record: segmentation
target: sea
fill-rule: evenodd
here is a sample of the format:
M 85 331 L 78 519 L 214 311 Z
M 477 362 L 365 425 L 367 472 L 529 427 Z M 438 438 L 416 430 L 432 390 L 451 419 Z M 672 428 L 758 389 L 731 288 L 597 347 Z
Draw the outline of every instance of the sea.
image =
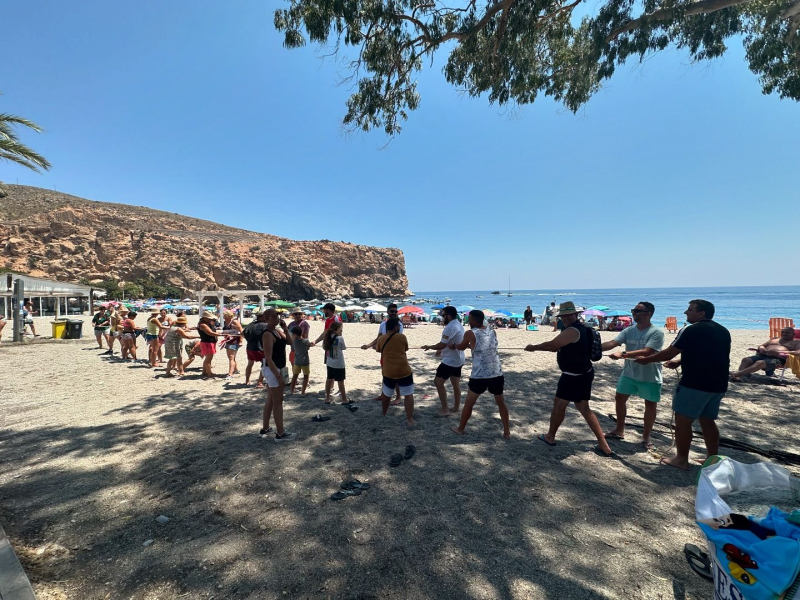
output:
M 471 306 L 476 309 L 497 311 L 502 309 L 521 314 L 529 304 L 535 315 L 541 315 L 550 302 L 558 303 L 569 301 L 586 308 L 597 305 L 607 306 L 612 310 L 628 311 L 641 301 L 647 301 L 656 305 L 653 323 L 663 325 L 667 316 L 676 316 L 680 327 L 683 323 L 684 313 L 691 299 L 703 299 L 714 303 L 716 312 L 714 320 L 731 329 L 768 329 L 769 317 L 786 317 L 795 319 L 795 325 L 800 326 L 800 286 L 746 287 L 589 289 L 509 290 L 498 290 L 501 294 L 491 294 L 492 290 L 474 291 L 415 291 L 415 301 L 425 300 L 418 305 L 430 313 L 433 306 L 441 303 L 456 306 Z

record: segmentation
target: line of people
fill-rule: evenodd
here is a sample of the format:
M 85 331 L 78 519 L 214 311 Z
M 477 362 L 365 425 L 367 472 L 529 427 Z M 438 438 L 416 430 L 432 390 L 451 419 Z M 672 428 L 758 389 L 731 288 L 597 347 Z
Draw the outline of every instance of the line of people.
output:
M 631 311 L 634 324 L 600 346 L 602 352 L 624 347 L 607 355 L 613 360 L 626 361 L 616 387 L 616 427 L 605 433 L 589 405 L 594 377 L 593 348 L 600 338 L 578 320 L 579 312 L 572 302 L 561 303 L 558 313 L 565 327 L 554 339 L 525 347 L 526 352 L 555 352 L 560 372 L 548 429 L 537 438 L 552 447 L 570 404 L 574 404 L 598 440 L 594 451 L 605 457 L 615 456 L 608 440 L 624 440 L 628 400 L 634 394 L 645 401 L 644 428 L 641 443 L 645 449 L 652 449 L 651 435 L 662 387 L 662 363 L 669 369 L 683 368 L 673 399 L 673 409 L 676 414 L 676 456 L 661 462 L 682 469 L 687 469 L 693 422 L 699 420 L 709 457 L 718 452 L 719 434 L 716 424 L 721 400 L 727 390 L 731 340 L 728 330 L 713 321 L 714 305 L 706 300 L 691 300 L 685 314 L 689 324 L 666 349 L 663 331 L 651 323 L 655 308 L 651 302 L 639 302 Z M 333 387 L 338 384 L 340 403 L 354 409 L 345 389 L 346 373 L 342 324 L 331 303 L 322 308 L 325 315 L 324 330 L 313 343 L 308 339 L 310 328 L 300 311 L 293 313 L 294 320 L 287 324 L 273 308 L 262 313 L 244 329 L 229 311 L 219 332 L 212 312 L 203 312 L 194 336 L 182 314 L 173 319 L 163 311 L 153 311 L 146 324 L 151 364 L 156 364 L 163 344 L 168 376 L 174 368 L 181 375 L 192 359 L 181 363 L 182 341 L 199 339 L 197 354 L 203 357 L 203 377 L 213 377 L 210 368 L 220 336 L 231 355 L 231 375 L 236 372 L 235 353 L 244 340 L 247 346 L 246 386 L 250 381 L 254 364 L 259 363 L 258 387 L 268 387 L 260 436 L 282 441 L 294 439 L 297 435 L 286 431 L 283 422 L 284 386 L 289 385 L 292 395 L 302 374 L 301 396 L 305 397 L 310 373 L 309 348 L 323 342 L 326 370 L 325 403 L 333 403 Z M 486 326 L 483 312 L 475 309 L 468 314 L 469 330 L 465 330 L 454 307 L 448 306 L 441 311 L 444 327 L 438 344 L 421 346 L 422 350 L 436 352 L 441 359 L 434 380 L 440 402 L 439 417 L 460 413 L 459 423 L 451 429 L 463 436 L 477 399 L 485 392 L 493 395 L 498 408 L 504 438 L 511 437 L 509 415 L 504 396 L 505 383 L 495 331 Z M 407 425 L 414 426 L 414 377 L 406 355 L 410 348 L 394 304 L 388 306 L 389 318 L 379 326 L 378 337 L 361 349 L 374 349 L 380 356 L 382 377 L 380 399 L 384 416 L 391 405 L 404 404 Z M 113 339 L 120 338 L 124 357 L 135 354 L 135 315 L 122 308 L 105 321 L 99 310 L 93 322 L 96 329 L 110 327 L 109 352 L 113 352 Z M 466 349 L 472 350 L 472 366 L 466 399 L 462 409 L 460 384 Z M 453 405 L 449 406 L 446 385 L 449 381 L 453 394 Z M 289 378 L 286 352 L 289 347 L 292 374 Z

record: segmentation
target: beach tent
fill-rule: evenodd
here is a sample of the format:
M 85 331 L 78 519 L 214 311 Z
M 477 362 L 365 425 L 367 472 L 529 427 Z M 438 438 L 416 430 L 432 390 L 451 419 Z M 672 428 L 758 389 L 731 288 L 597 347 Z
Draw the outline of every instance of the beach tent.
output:
M 424 314 L 425 310 L 417 306 L 410 305 L 402 307 L 398 310 L 398 314 Z

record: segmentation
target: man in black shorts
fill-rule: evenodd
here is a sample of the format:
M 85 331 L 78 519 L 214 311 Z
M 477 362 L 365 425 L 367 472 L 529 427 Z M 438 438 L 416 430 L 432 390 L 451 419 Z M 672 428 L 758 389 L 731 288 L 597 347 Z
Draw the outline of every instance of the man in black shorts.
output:
M 610 457 L 614 455 L 606 440 L 598 419 L 589 406 L 589 402 L 594 374 L 593 366 L 591 361 L 592 335 L 578 320 L 579 312 L 572 302 L 560 303 L 558 315 L 564 325 L 563 331 L 551 341 L 525 347 L 526 351 L 544 351 L 557 352 L 557 363 L 562 372 L 557 388 L 548 433 L 539 435 L 538 439 L 551 446 L 556 446 L 555 438 L 557 431 L 564 419 L 567 408 L 572 401 L 597 438 L 598 443 L 595 447 L 595 452 L 604 457 Z
M 441 404 L 441 408 L 438 416 L 446 417 L 459 411 L 461 397 L 460 382 L 462 367 L 466 361 L 464 351 L 450 348 L 450 344 L 458 344 L 462 342 L 464 334 L 464 329 L 458 318 L 458 312 L 454 306 L 446 306 L 440 313 L 445 324 L 440 342 L 434 345 L 422 345 L 423 350 L 436 350 L 441 356 L 441 362 L 438 367 L 434 381 Z M 447 393 L 444 383 L 449 379 L 453 388 L 454 404 L 452 408 L 448 408 Z

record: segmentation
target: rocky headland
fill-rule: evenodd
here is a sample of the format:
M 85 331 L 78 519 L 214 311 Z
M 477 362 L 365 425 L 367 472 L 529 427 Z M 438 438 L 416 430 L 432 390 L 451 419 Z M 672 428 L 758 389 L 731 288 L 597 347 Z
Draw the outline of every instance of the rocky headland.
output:
M 3 251 L 0 267 L 34 276 L 74 282 L 84 281 L 97 282 L 110 279 L 126 282 L 146 278 L 190 292 L 200 289 L 271 289 L 276 296 L 294 299 L 334 297 L 375 297 L 405 295 L 408 287 L 402 250 L 330 241 L 296 241 L 267 234 L 238 229 L 212 222 L 143 207 L 89 200 L 36 187 L 4 185 L 8 195 L 0 200 L 0 247 Z

